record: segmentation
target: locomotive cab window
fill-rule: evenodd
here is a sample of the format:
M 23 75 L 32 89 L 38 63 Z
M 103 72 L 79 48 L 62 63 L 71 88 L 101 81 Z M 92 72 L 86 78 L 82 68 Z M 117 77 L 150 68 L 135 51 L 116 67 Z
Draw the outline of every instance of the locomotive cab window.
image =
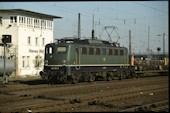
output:
M 49 54 L 52 54 L 52 47 L 50 47 L 49 50 Z
M 48 54 L 52 54 L 53 52 L 53 48 L 52 47 L 48 47 L 45 49 L 45 53 Z
M 57 49 L 57 53 L 60 53 L 58 54 L 62 53 L 66 53 L 66 49 L 67 51 L 66 47 L 58 47 Z

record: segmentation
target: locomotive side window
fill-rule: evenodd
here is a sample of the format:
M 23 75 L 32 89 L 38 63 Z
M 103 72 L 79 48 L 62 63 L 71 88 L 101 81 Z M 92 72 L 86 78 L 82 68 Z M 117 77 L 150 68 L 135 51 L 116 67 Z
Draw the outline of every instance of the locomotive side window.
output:
M 120 55 L 123 56 L 124 55 L 124 51 L 122 50 L 120 50 Z
M 109 49 L 108 55 L 112 55 L 113 53 L 112 49 Z
M 100 55 L 100 48 L 96 48 L 96 53 L 94 54 L 99 55 Z
M 94 53 L 94 48 L 89 48 L 89 55 L 93 55 Z
M 116 48 L 115 50 L 115 54 L 117 57 L 118 53 L 118 50 Z
M 83 47 L 82 48 L 82 54 L 87 54 L 87 48 Z
M 58 47 L 57 49 L 57 53 L 66 53 L 66 47 Z
M 107 54 L 106 48 L 102 48 L 102 55 L 106 55 L 106 52 Z
M 124 55 L 127 55 L 128 53 L 126 49 L 124 52 Z

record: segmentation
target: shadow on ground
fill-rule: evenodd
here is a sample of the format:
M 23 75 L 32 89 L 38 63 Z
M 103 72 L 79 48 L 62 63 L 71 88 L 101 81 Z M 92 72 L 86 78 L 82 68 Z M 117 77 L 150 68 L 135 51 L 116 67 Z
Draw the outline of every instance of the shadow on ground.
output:
M 21 84 L 32 85 L 36 85 L 45 84 L 49 84 L 49 81 L 45 80 L 37 79 L 35 80 L 15 80 L 10 82 L 12 82 Z

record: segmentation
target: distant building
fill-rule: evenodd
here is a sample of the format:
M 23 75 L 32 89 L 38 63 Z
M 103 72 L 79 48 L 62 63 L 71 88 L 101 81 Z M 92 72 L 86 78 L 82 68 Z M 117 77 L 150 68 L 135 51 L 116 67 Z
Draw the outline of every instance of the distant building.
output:
M 11 43 L 7 45 L 7 52 L 8 56 L 13 56 L 14 61 L 15 59 L 16 70 L 15 74 L 18 75 L 35 75 L 39 74 L 39 71 L 43 69 L 44 52 L 45 46 L 48 42 L 49 43 L 53 42 L 53 19 L 56 18 L 60 18 L 62 17 L 45 14 L 30 11 L 21 9 L 0 9 L 0 56 L 3 56 L 4 50 L 3 51 L 2 40 L 2 35 L 12 35 L 12 41 Z

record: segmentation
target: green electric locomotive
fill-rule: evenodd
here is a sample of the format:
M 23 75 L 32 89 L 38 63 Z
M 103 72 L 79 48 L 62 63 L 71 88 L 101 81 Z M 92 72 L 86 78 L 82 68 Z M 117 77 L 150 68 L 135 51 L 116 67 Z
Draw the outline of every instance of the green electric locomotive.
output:
M 70 82 L 74 83 L 82 81 L 93 81 L 97 79 L 111 80 L 114 79 L 120 79 L 129 77 L 129 61 L 128 50 L 126 47 L 122 47 L 117 43 L 111 43 L 108 41 L 101 40 L 95 39 L 88 39 L 68 38 L 62 38 L 64 39 L 60 39 L 55 43 L 51 43 L 46 45 L 45 48 L 44 69 L 40 73 L 41 77 L 45 79 L 47 79 L 53 82 Z

